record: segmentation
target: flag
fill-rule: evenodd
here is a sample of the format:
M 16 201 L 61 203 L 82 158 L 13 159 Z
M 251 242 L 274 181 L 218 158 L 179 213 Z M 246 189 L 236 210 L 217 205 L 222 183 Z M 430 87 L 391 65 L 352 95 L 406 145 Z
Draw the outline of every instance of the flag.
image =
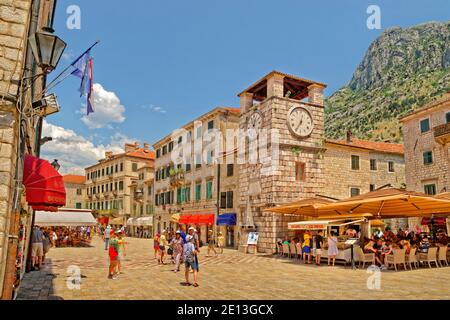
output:
M 93 105 L 93 95 L 92 97 L 93 91 L 93 77 L 92 58 L 90 58 L 89 61 L 89 90 L 87 98 L 87 115 L 94 112 Z
M 88 73 L 90 57 L 90 49 L 87 50 L 87 51 L 78 58 L 71 64 L 75 69 L 71 74 L 81 79 L 81 82 L 79 90 L 80 94 L 80 97 L 84 95 L 86 92 L 86 86 L 88 79 L 89 75 Z

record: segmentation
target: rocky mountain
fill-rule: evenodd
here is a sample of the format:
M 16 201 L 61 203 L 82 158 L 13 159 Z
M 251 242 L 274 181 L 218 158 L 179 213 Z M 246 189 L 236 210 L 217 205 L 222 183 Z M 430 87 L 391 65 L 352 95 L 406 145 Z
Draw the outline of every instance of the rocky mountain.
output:
M 450 90 L 450 21 L 447 22 L 432 22 L 404 29 L 397 27 L 388 29 L 377 39 L 370 46 L 362 61 L 357 68 L 349 84 L 333 94 L 326 100 L 325 118 L 327 136 L 331 138 L 343 138 L 347 130 L 351 130 L 356 137 L 378 141 L 402 142 L 402 136 L 398 118 L 410 111 L 419 108 Z

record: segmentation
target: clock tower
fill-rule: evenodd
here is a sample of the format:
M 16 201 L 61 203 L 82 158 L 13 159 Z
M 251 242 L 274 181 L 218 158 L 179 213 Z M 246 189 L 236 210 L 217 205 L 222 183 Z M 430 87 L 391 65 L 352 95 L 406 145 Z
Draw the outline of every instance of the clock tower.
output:
M 239 213 L 242 223 L 240 240 L 241 244 L 246 244 L 249 231 L 259 232 L 258 252 L 274 253 L 277 240 L 287 234 L 287 223 L 299 219 L 299 217 L 284 216 L 264 211 L 268 207 L 315 196 L 322 193 L 324 184 L 323 175 L 324 132 L 324 104 L 323 91 L 326 85 L 321 83 L 278 72 L 272 71 L 239 94 L 241 110 L 239 126 L 241 132 L 246 132 L 245 144 L 241 144 L 239 150 L 241 157 L 239 175 Z M 256 145 L 258 149 L 257 156 L 251 155 Z

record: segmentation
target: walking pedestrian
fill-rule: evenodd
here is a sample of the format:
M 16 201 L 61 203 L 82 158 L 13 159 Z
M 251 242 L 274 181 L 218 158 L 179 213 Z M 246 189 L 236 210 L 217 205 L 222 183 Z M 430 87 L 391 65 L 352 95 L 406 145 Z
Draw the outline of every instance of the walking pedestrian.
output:
M 45 264 L 45 258 L 47 253 L 49 252 L 51 245 L 50 237 L 48 231 L 43 228 L 41 230 L 43 234 L 43 253 L 42 264 Z
M 208 249 L 206 257 L 210 257 L 210 252 L 213 251 L 215 257 L 217 254 L 217 253 L 215 249 L 215 242 L 213 232 L 213 230 L 209 230 L 208 248 Z
M 122 274 L 121 268 L 123 265 L 124 258 L 126 255 L 125 246 L 126 242 L 125 241 L 123 232 L 120 229 L 117 234 L 118 250 L 117 274 Z
M 192 285 L 189 278 L 190 268 L 192 268 L 193 272 L 194 281 L 193 286 L 198 288 L 198 273 L 199 269 L 198 256 L 198 251 L 195 245 L 195 239 L 194 235 L 189 234 L 186 238 L 186 242 L 184 245 L 183 252 L 185 267 L 185 277 L 186 281 L 185 284 L 189 286 Z
M 173 250 L 173 254 L 175 257 L 175 267 L 173 271 L 175 272 L 175 273 L 180 271 L 180 263 L 183 253 L 183 248 L 184 242 L 182 238 L 181 237 L 181 233 L 180 231 L 176 231 L 175 238 L 171 240 L 171 245 Z
M 105 230 L 104 233 L 103 237 L 104 237 L 105 246 L 105 250 L 108 250 L 108 246 L 110 241 L 111 231 L 112 230 L 110 226 L 111 225 L 108 225 Z
M 304 237 L 303 245 L 302 250 L 303 248 L 303 259 L 305 264 L 310 264 L 311 262 L 311 236 L 309 231 L 305 231 L 303 238 Z M 306 260 L 306 255 L 309 258 L 307 259 Z
M 225 238 L 222 233 L 223 232 L 219 232 L 218 235 L 217 240 L 218 250 L 220 254 L 223 254 L 223 249 L 225 245 Z
M 116 233 L 112 233 L 110 236 L 109 247 L 109 253 L 110 263 L 109 268 L 108 279 L 116 279 L 116 269 L 118 265 L 119 247 Z
M 165 265 L 164 259 L 166 250 L 166 248 L 168 244 L 167 237 L 166 239 L 167 234 L 166 230 L 163 230 L 159 240 L 159 247 L 160 255 L 159 264 L 161 264 Z
M 32 233 L 32 266 L 33 270 L 38 271 L 40 270 L 42 264 L 43 250 L 43 239 L 44 237 L 42 232 L 38 226 L 34 226 Z
M 158 263 L 159 261 L 159 248 L 160 234 L 158 233 L 157 232 L 153 239 L 154 256 L 154 259 L 157 259 L 158 257 Z

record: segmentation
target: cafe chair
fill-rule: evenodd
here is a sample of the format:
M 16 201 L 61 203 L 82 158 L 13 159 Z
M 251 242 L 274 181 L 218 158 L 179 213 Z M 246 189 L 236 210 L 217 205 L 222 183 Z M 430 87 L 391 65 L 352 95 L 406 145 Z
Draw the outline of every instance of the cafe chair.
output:
M 399 264 L 403 264 L 405 270 L 407 270 L 406 263 L 406 257 L 405 259 L 406 253 L 406 249 L 393 249 L 393 254 L 386 255 L 385 258 L 385 263 L 388 269 L 390 265 L 394 265 L 395 272 L 396 270 L 397 272 L 397 265 Z
M 362 268 L 366 267 L 365 266 L 365 263 L 368 263 L 375 264 L 375 254 L 373 253 L 364 253 L 363 249 L 361 247 L 357 247 L 356 249 L 356 253 L 358 262 L 359 262 L 358 267 L 361 267 L 361 262 L 362 264 Z
M 283 256 L 286 256 L 290 258 L 290 251 L 289 246 L 288 244 L 284 244 L 283 242 L 282 247 Z
M 289 244 L 290 250 L 290 258 L 295 258 L 297 256 L 296 245 L 294 242 L 291 242 L 290 246 Z
M 431 262 L 434 262 L 438 268 L 438 265 L 439 267 L 437 260 L 437 247 L 430 247 L 427 253 L 419 253 L 419 260 L 422 264 L 423 263 L 427 262 L 429 267 L 430 269 L 431 267 Z
M 300 259 L 301 261 L 302 257 L 302 250 L 301 243 L 299 242 L 294 246 L 296 246 L 296 250 L 298 259 Z
M 438 259 L 437 257 L 438 262 L 442 268 L 444 266 L 444 262 L 445 263 L 447 267 L 449 265 L 447 259 L 448 244 L 444 246 L 440 246 L 438 252 Z
M 414 266 L 417 270 L 419 262 L 416 254 L 417 252 L 417 248 L 411 248 L 410 251 L 409 255 L 407 255 L 405 256 L 406 262 L 410 267 L 411 271 L 413 269 L 412 267 L 414 264 Z

